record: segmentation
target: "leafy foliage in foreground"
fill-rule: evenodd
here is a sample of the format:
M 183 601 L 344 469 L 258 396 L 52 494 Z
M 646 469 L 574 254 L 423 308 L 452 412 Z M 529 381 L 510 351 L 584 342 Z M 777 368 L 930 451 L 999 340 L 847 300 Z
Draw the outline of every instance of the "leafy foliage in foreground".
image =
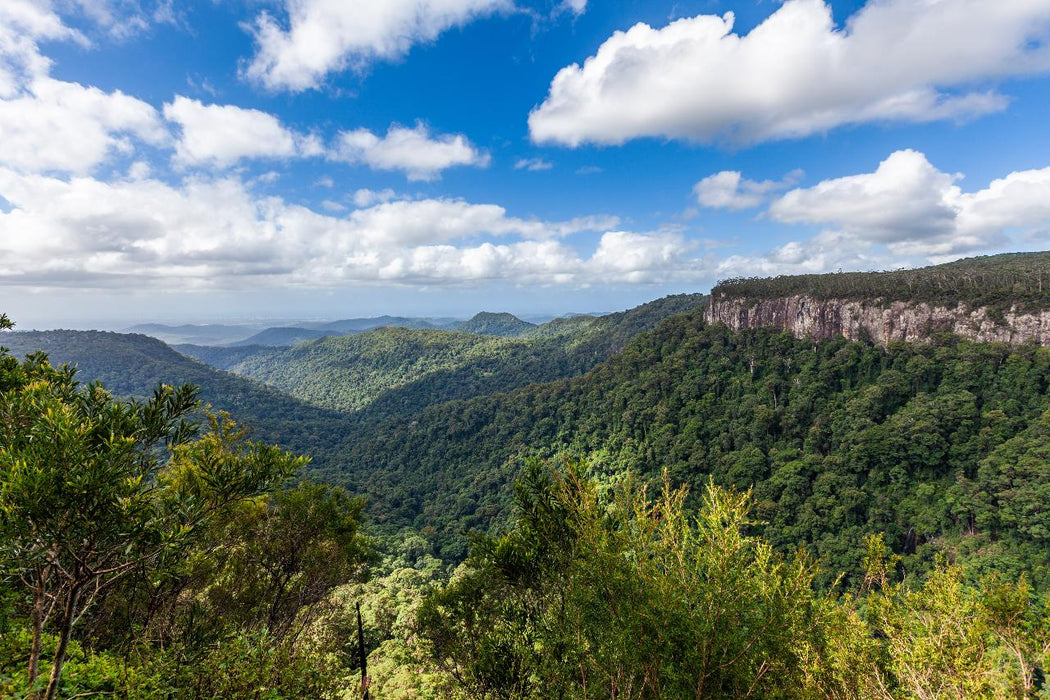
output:
M 683 507 L 685 493 L 667 488 L 653 502 L 629 483 L 607 501 L 575 471 L 550 479 L 536 463 L 526 472 L 518 492 L 519 518 L 513 531 L 497 539 L 480 538 L 462 572 L 444 590 L 430 598 L 420 612 L 420 624 L 435 653 L 475 696 L 547 697 L 684 697 L 800 694 L 803 688 L 804 647 L 820 641 L 808 639 L 816 609 L 810 593 L 811 564 L 803 554 L 788 560 L 774 554 L 767 544 L 741 534 L 746 522 L 745 498 L 710 489 L 698 519 L 692 520 Z
M 805 295 L 821 299 L 840 299 L 873 302 L 905 301 L 952 307 L 964 302 L 969 308 L 986 307 L 1002 312 L 1016 306 L 1019 310 L 1031 312 L 1050 308 L 1050 252 L 1014 253 L 972 258 L 925 268 L 880 272 L 854 272 L 784 276 L 772 278 L 741 278 L 722 281 L 711 291 L 714 298 L 731 297 L 770 298 Z
M 115 399 L 98 384 L 80 386 L 71 367 L 52 367 L 45 355 L 36 352 L 20 362 L 0 347 L 0 600 L 3 604 L 0 633 L 0 693 L 48 699 L 80 692 L 151 696 L 183 693 L 196 684 L 198 696 L 257 694 L 264 678 L 312 695 L 332 679 L 301 664 L 301 632 L 333 588 L 352 579 L 365 555 L 357 530 L 362 503 L 331 487 L 305 484 L 291 489 L 280 488 L 306 461 L 271 446 L 248 442 L 227 416 L 212 416 L 210 432 L 195 440 L 196 426 L 187 420 L 197 405 L 195 388 L 161 385 L 147 402 Z M 240 641 L 252 651 L 234 655 L 240 674 L 201 675 L 210 661 Z M 71 676 L 63 671 L 73 656 L 90 657 L 82 675 L 75 657 L 70 664 Z M 11 327 L 6 317 L 0 315 L 0 330 Z
M 1050 650 L 1050 622 L 1045 599 L 1034 599 L 1024 579 L 1012 584 L 993 577 L 980 586 L 965 586 L 958 568 L 941 565 L 918 588 L 908 589 L 892 574 L 898 562 L 888 555 L 880 537 L 868 538 L 866 586 L 859 597 L 835 598 L 813 592 L 813 562 L 802 552 L 781 556 L 759 539 L 748 535 L 748 496 L 707 486 L 698 512 L 688 510 L 684 493 L 665 486 L 655 499 L 629 480 L 603 494 L 595 482 L 582 478 L 578 464 L 552 475 L 533 462 L 518 487 L 515 528 L 499 538 L 478 538 L 469 558 L 445 588 L 428 596 L 417 619 L 433 659 L 456 680 L 465 696 L 477 698 L 596 698 L 775 697 L 883 698 L 1036 697 Z

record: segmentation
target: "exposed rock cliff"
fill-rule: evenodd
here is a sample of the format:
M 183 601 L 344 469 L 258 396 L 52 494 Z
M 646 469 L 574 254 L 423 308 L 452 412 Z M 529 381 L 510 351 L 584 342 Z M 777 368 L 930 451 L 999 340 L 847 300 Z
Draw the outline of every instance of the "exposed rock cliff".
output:
M 765 298 L 735 297 L 715 289 L 706 311 L 707 322 L 724 323 L 735 330 L 764 326 L 778 327 L 790 331 L 796 336 L 818 339 L 842 336 L 851 339 L 885 343 L 894 340 L 917 341 L 928 339 L 933 333 L 950 332 L 977 341 L 988 342 L 999 341 L 1014 344 L 1033 342 L 1050 347 L 1050 310 L 1034 312 L 1017 312 L 1015 308 L 1001 313 L 984 307 L 972 309 L 961 303 L 953 308 L 913 302 L 892 302 L 819 299 L 806 295 Z

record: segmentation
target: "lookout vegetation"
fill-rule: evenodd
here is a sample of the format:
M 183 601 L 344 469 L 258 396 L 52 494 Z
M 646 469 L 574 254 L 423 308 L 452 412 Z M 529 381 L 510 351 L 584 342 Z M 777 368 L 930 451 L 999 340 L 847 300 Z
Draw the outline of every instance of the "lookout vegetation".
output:
M 600 698 L 766 697 L 876 698 L 1047 697 L 1050 656 L 1050 523 L 1050 350 L 978 345 L 950 338 L 927 345 L 878 347 L 840 340 L 812 343 L 767 330 L 738 333 L 706 325 L 695 309 L 626 339 L 585 374 L 446 403 L 349 419 L 345 444 L 325 448 L 326 469 L 252 437 L 229 416 L 200 405 L 196 388 L 162 384 L 141 399 L 122 398 L 35 353 L 18 358 L 0 349 L 0 695 L 16 697 L 231 698 Z

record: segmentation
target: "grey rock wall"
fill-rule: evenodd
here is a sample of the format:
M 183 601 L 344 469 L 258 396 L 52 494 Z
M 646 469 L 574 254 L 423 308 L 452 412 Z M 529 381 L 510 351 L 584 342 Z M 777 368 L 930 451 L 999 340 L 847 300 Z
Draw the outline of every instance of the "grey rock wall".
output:
M 757 327 L 770 326 L 790 331 L 797 337 L 820 339 L 840 336 L 856 340 L 869 340 L 879 343 L 926 340 L 933 334 L 946 331 L 980 342 L 1003 342 L 1014 344 L 1033 342 L 1050 347 L 1050 310 L 1034 313 L 1017 313 L 1010 311 L 1000 314 L 991 313 L 985 308 L 971 309 L 962 304 L 954 308 L 928 305 L 924 303 L 835 300 L 817 299 L 807 296 L 755 299 L 713 295 L 705 312 L 708 322 L 725 324 L 735 330 Z

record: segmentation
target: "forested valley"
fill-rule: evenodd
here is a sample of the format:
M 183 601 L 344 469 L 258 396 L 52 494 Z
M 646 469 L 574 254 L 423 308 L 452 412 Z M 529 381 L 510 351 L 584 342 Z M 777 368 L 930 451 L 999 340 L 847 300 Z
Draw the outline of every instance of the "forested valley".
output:
M 704 322 L 704 296 L 668 297 L 616 315 L 571 317 L 535 326 L 501 314 L 480 315 L 460 330 L 391 327 L 276 346 L 172 347 L 146 336 L 93 332 L 4 330 L 0 359 L 0 695 L 19 697 L 114 697 L 547 698 L 816 697 L 861 698 L 1050 697 L 1050 347 L 974 342 L 941 333 L 918 343 L 875 344 L 838 339 L 814 341 L 764 327 L 737 332 Z M 874 278 L 860 273 L 727 282 L 736 295 L 808 294 L 830 298 L 908 294 L 909 299 L 1008 308 L 1011 289 L 1027 311 L 1050 309 L 1045 254 L 996 257 Z

